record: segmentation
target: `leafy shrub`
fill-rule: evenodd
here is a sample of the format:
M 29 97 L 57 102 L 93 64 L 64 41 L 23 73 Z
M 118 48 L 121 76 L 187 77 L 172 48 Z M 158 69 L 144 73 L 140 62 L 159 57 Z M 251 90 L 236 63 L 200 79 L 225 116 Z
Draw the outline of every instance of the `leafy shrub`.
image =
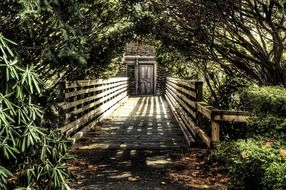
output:
M 259 115 L 272 114 L 274 114 L 281 117 L 286 117 L 286 89 L 282 87 L 276 86 L 259 87 L 255 86 L 251 86 L 242 91 L 240 96 L 241 98 L 241 102 L 245 109 L 251 112 L 253 112 Z
M 42 125 L 43 113 L 42 108 L 33 102 L 34 98 L 40 94 L 42 82 L 34 71 L 32 66 L 22 67 L 18 59 L 9 47 L 11 44 L 16 45 L 15 43 L 7 39 L 0 33 L 0 159 L 0 189 L 11 189 L 15 188 L 20 189 L 69 189 L 67 184 L 70 174 L 67 167 L 66 162 L 69 158 L 67 142 L 55 129 L 50 128 L 46 128 Z
M 247 126 L 247 136 L 251 138 L 254 138 L 262 136 L 270 139 L 273 138 L 277 139 L 281 139 L 281 140 L 286 138 L 286 119 L 284 118 L 279 118 L 272 115 L 268 115 L 266 116 L 258 116 L 254 117 L 248 121 Z
M 248 130 L 247 124 L 246 123 L 232 122 L 220 122 L 220 132 L 221 140 L 230 140 L 243 139 L 247 138 Z
M 285 190 L 286 188 L 286 182 L 285 184 L 286 178 L 286 162 L 280 163 L 282 162 L 272 162 L 269 167 L 265 169 L 265 174 L 262 180 L 262 183 L 265 188 L 266 189 Z
M 250 86 L 242 90 L 238 91 L 241 108 L 242 108 L 256 115 L 247 122 L 246 127 L 247 139 L 243 140 L 233 140 L 237 139 L 233 136 L 228 139 L 233 141 L 228 142 L 224 142 L 217 145 L 216 157 L 226 163 L 229 169 L 229 174 L 231 178 L 231 187 L 234 189 L 254 189 L 277 190 L 286 189 L 286 144 L 285 140 L 286 136 L 286 111 L 286 89 L 281 87 L 262 87 Z M 237 132 L 235 129 L 233 132 L 237 137 Z M 223 128 L 222 126 L 222 132 L 225 132 Z
M 252 189 L 279 190 L 283 189 L 286 185 L 285 175 L 280 175 L 286 173 L 286 155 L 285 142 L 278 141 L 274 141 L 262 138 L 259 140 L 250 139 L 246 140 L 239 140 L 231 142 L 227 142 L 221 143 L 217 145 L 216 157 L 226 163 L 229 169 L 229 173 L 231 178 L 231 184 L 232 188 L 237 189 Z
M 250 83 L 244 79 L 243 78 L 239 78 L 231 77 L 227 76 L 222 82 L 222 84 L 218 87 L 217 92 L 218 100 L 213 100 L 213 101 L 209 103 L 220 109 L 231 110 L 239 110 L 241 109 L 240 98 L 239 93 L 244 89 L 250 85 Z

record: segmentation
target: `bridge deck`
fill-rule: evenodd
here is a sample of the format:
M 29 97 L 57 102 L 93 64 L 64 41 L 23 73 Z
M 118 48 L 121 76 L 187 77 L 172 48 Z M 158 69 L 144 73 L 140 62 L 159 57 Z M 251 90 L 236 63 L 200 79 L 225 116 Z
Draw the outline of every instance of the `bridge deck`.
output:
M 104 119 L 99 128 L 93 129 L 85 135 L 86 136 L 75 145 L 79 149 L 83 150 L 98 149 L 143 149 L 147 150 L 158 149 L 158 150 L 165 149 L 179 149 L 187 148 L 187 143 L 179 126 L 174 118 L 164 97 L 158 96 L 145 96 L 143 97 L 131 97 L 123 104 L 118 107 L 108 118 Z

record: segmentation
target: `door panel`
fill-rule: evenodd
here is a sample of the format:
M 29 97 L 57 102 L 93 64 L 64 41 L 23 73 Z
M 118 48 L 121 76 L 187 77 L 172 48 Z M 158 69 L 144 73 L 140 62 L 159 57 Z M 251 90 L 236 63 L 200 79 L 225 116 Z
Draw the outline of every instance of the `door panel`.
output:
M 152 95 L 154 92 L 154 87 L 153 83 L 154 79 L 154 69 L 153 65 L 139 65 L 139 91 L 140 95 Z

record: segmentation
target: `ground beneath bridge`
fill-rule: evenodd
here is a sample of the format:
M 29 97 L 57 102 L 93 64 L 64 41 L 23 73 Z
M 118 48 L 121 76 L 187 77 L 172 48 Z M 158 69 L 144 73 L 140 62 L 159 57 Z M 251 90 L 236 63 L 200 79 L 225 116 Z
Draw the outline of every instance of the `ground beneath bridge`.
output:
M 223 173 L 223 167 L 215 163 L 207 163 L 208 153 L 206 150 L 197 149 L 187 150 L 187 144 L 179 127 L 173 117 L 165 99 L 159 96 L 155 97 L 149 97 L 135 97 L 131 98 L 112 113 L 113 114 L 95 127 L 71 148 L 71 152 L 75 158 L 70 164 L 70 169 L 75 177 L 75 179 L 71 185 L 73 189 L 117 190 L 160 190 L 215 189 L 226 189 L 226 184 L 228 179 Z

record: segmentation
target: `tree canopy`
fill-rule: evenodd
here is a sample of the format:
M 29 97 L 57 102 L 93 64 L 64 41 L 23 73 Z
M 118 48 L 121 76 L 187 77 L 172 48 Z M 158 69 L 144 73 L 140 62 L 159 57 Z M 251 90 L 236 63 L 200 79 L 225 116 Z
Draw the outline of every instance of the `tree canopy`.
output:
M 170 48 L 175 48 L 182 54 L 194 62 L 214 62 L 218 65 L 228 74 L 233 76 L 237 75 L 246 77 L 260 84 L 270 84 L 285 85 L 286 52 L 285 51 L 286 28 L 285 15 L 285 1 L 271 0 L 267 1 L 255 0 L 246 0 L 232 1 L 234 0 L 220 1 L 185 0 L 171 1 L 153 1 L 152 9 L 155 14 L 153 18 L 154 23 L 152 28 L 156 38 L 160 40 L 165 47 Z
M 116 69 L 116 63 L 118 58 L 122 57 L 125 45 L 132 34 L 133 26 L 124 15 L 123 5 L 118 1 L 97 1 L 89 0 L 81 1 L 59 0 L 52 1 L 40 0 L 20 0 L 10 0 L 0 2 L 1 9 L 0 26 L 1 32 L 6 36 L 19 44 L 17 51 L 25 64 L 34 64 L 36 69 L 44 80 L 48 82 L 54 78 L 82 79 L 90 75 L 97 77 L 105 77 L 112 70 Z
M 285 62 L 286 58 L 285 51 L 285 0 L 279 0 L 217 0 L 213 1 L 193 0 L 170 0 L 166 1 L 156 0 L 147 1 L 141 0 L 134 1 L 100 0 L 91 0 L 77 1 L 59 0 L 55 1 L 37 0 L 27 1 L 10 0 L 1 2 L 1 20 L 0 28 L 2 33 L 9 38 L 19 43 L 18 51 L 25 63 L 33 63 L 47 81 L 53 76 L 61 76 L 65 78 L 85 78 L 89 76 L 100 77 L 109 76 L 118 68 L 126 43 L 139 37 L 146 37 L 158 41 L 166 52 L 171 52 L 175 49 L 188 60 L 194 63 L 214 63 L 230 76 L 242 76 L 255 81 L 260 84 L 272 84 L 285 85 Z

